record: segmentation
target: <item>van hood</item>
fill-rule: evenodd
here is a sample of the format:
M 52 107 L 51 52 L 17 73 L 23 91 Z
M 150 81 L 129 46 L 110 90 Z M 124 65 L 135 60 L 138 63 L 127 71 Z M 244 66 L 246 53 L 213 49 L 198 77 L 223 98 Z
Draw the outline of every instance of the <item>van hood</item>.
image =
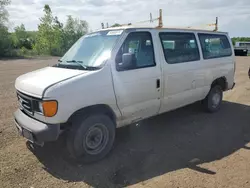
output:
M 16 79 L 15 86 L 15 88 L 19 91 L 24 93 L 35 97 L 42 98 L 44 91 L 51 86 L 66 80 L 74 77 L 78 75 L 86 73 L 87 71 L 71 69 L 52 67 L 47 67 L 42 69 L 41 69 L 22 75 Z

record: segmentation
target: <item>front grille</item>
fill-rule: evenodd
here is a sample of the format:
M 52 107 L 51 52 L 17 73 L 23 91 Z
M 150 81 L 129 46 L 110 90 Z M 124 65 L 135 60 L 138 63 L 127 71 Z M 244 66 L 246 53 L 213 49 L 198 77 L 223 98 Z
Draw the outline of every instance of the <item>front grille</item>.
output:
M 33 114 L 33 111 L 32 98 L 26 95 L 19 92 L 17 92 L 17 96 L 19 104 L 19 108 L 30 114 Z

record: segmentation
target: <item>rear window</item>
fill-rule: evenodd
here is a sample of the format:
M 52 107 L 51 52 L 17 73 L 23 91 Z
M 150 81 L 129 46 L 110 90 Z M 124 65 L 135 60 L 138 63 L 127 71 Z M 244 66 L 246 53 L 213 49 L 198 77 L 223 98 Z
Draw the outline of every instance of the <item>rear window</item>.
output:
M 200 57 L 196 39 L 194 34 L 192 33 L 185 33 L 177 32 L 179 33 L 173 32 L 162 32 L 159 34 L 162 45 L 165 58 L 166 62 L 169 64 L 186 63 L 184 62 L 196 61 L 200 59 Z
M 224 57 L 231 56 L 232 54 L 232 50 L 229 42 L 227 37 L 225 35 L 209 34 L 198 34 L 202 49 L 203 57 L 204 59 L 208 59 Z

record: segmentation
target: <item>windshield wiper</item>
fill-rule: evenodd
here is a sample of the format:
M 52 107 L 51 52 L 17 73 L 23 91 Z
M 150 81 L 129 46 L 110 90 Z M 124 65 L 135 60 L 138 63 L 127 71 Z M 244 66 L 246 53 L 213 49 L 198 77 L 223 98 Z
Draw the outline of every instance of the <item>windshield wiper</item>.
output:
M 88 66 L 83 64 L 83 61 L 70 60 L 66 61 L 59 59 L 58 61 L 59 63 L 53 66 L 56 67 L 67 68 L 71 68 L 75 67 L 76 69 L 87 70 L 91 70 L 89 71 L 96 70 L 97 70 L 101 68 L 102 67 L 98 67 Z
M 83 61 L 70 60 L 69 60 L 65 62 L 69 63 L 83 63 Z
M 65 61 L 68 63 L 75 63 L 80 66 L 84 69 L 87 70 L 87 66 L 83 65 L 83 61 L 69 60 L 71 61 Z
M 68 65 L 73 65 L 71 66 L 77 65 L 84 69 L 85 70 L 96 70 L 100 69 L 100 67 L 96 67 L 84 65 L 83 62 L 84 61 L 69 60 L 71 61 L 65 61 L 70 64 Z M 75 63 L 77 64 L 74 64 Z

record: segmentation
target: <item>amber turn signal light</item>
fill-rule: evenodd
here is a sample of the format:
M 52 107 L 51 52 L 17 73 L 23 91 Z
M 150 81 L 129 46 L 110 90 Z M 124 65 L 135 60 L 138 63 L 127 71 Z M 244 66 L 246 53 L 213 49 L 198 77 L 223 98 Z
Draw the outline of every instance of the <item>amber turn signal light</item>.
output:
M 58 105 L 57 101 L 43 101 L 42 103 L 44 116 L 47 117 L 52 117 L 56 115 L 58 107 Z

